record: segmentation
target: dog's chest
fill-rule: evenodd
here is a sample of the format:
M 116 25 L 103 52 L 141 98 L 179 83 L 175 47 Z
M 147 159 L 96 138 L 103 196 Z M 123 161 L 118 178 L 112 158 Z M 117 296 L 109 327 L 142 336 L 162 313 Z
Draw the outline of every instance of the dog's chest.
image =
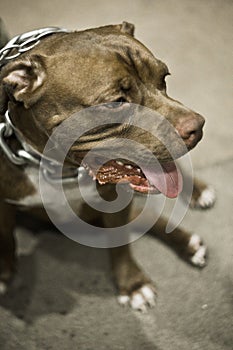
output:
M 26 196 L 19 200 L 13 200 L 7 199 L 7 202 L 21 206 L 22 208 L 35 207 L 45 207 L 45 209 L 51 211 L 56 214 L 60 221 L 69 220 L 69 213 L 74 212 L 79 215 L 84 200 L 94 203 L 100 201 L 100 198 L 96 189 L 96 182 L 91 179 L 85 170 L 77 183 L 77 181 L 62 186 L 55 183 L 51 183 L 45 180 L 41 181 L 38 168 L 29 165 L 25 170 L 25 174 L 35 189 L 35 192 L 31 195 Z

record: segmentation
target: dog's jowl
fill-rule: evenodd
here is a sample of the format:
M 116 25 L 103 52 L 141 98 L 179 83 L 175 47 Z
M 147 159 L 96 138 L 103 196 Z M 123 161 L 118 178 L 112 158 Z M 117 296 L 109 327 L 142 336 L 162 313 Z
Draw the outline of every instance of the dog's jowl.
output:
M 112 201 L 116 198 L 116 186 L 127 186 L 136 193 L 161 193 L 170 198 L 176 198 L 181 191 L 182 175 L 173 161 L 193 149 L 201 139 L 204 122 L 203 117 L 167 95 L 165 77 L 170 74 L 167 66 L 155 57 L 144 45 L 134 38 L 134 26 L 126 22 L 122 24 L 112 25 L 73 33 L 61 28 L 47 28 L 22 35 L 11 41 L 1 50 L 0 65 L 0 147 L 0 293 L 6 292 L 16 269 L 16 262 L 14 232 L 17 212 L 43 207 L 40 196 L 38 178 L 39 166 L 44 148 L 52 134 L 73 115 L 79 113 L 79 120 L 77 124 L 67 129 L 67 133 L 61 132 L 57 140 L 57 149 L 62 151 L 72 135 L 82 127 L 86 130 L 71 146 L 65 157 L 63 169 L 65 179 L 74 177 L 81 168 L 87 177 L 92 177 L 100 194 L 105 200 Z M 134 309 L 145 310 L 148 305 L 153 305 L 156 292 L 152 281 L 141 270 L 131 255 L 129 244 L 109 249 L 113 274 L 121 304 L 130 304 Z M 160 218 L 150 230 L 151 234 L 173 247 L 180 256 L 196 266 L 201 267 L 205 265 L 206 248 L 199 236 L 190 234 L 179 229 L 168 235 L 165 233 L 166 221 Z M 117 213 L 104 213 L 93 208 L 82 200 L 81 196 L 76 196 L 71 183 L 67 182 L 67 194 L 77 215 L 86 222 L 106 228 L 126 225 L 137 213 L 133 212 L 131 203 Z M 194 190 L 191 203 L 192 207 L 210 207 L 214 201 L 214 193 L 204 184 L 194 180 Z M 95 123 L 106 114 L 111 117 L 111 123 L 87 128 L 86 109 L 92 113 Z M 43 173 L 51 180 L 57 159 L 49 159 Z M 149 118 L 150 113 L 146 113 L 136 122 L 141 106 L 160 116 L 152 124 Z M 132 147 L 133 160 L 128 157 L 130 150 L 127 145 L 135 143 L 142 145 L 140 152 L 134 152 Z M 109 144 L 117 146 L 117 151 L 120 157 L 107 157 Z M 158 169 L 152 167 L 150 155 L 156 158 L 159 165 Z M 125 124 L 119 121 L 122 116 L 130 117 Z M 56 199 L 49 204 L 56 210 Z M 67 219 L 58 213 L 61 220 Z M 90 157 L 86 156 L 94 149 Z M 141 164 L 145 164 L 142 170 Z

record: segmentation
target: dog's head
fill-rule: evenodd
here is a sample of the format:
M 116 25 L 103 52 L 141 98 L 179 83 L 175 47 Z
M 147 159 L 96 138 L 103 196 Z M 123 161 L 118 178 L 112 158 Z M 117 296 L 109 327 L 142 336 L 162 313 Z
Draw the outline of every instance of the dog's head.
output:
M 129 182 L 134 189 L 143 192 L 162 190 L 160 183 L 161 173 L 150 174 L 150 158 L 145 150 L 150 150 L 162 165 L 168 189 L 166 195 L 173 197 L 177 196 L 179 175 L 173 161 L 194 147 L 202 137 L 203 117 L 167 96 L 165 79 L 169 72 L 167 66 L 155 57 L 144 45 L 134 38 L 134 26 L 123 21 L 123 24 L 102 27 L 79 32 L 55 34 L 45 39 L 34 48 L 8 64 L 2 70 L 0 80 L 0 106 L 2 114 L 9 107 L 14 123 L 33 146 L 41 151 L 52 132 L 64 121 L 72 115 L 91 106 L 96 106 L 91 117 L 111 116 L 111 123 L 91 128 L 86 128 L 86 132 L 73 144 L 67 156 L 68 163 L 81 164 L 83 158 L 91 149 L 95 148 L 94 156 L 85 165 L 94 173 L 95 164 L 105 157 L 110 143 L 103 146 L 102 141 L 113 141 L 120 138 L 122 140 L 118 146 L 121 156 L 108 161 L 100 167 L 95 175 L 99 183 L 116 183 L 123 180 Z M 140 152 L 131 151 L 134 155 L 133 162 L 124 141 L 129 139 L 143 146 Z M 143 159 L 147 165 L 147 179 L 137 163 Z M 155 111 L 160 117 L 154 119 L 149 117 L 151 110 Z M 62 135 L 62 142 L 69 139 L 69 131 Z M 148 109 L 148 113 L 139 111 L 140 105 Z M 78 122 L 85 126 L 85 118 Z M 127 118 L 122 123 L 122 115 Z

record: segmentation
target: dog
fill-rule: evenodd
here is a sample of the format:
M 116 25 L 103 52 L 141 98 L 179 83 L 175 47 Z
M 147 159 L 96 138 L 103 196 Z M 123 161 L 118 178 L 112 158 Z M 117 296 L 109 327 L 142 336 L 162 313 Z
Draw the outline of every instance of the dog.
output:
M 180 190 L 177 186 L 179 175 L 172 161 L 194 148 L 201 139 L 204 122 L 203 117 L 167 95 L 165 77 L 170 74 L 166 65 L 155 57 L 147 48 L 134 37 L 134 25 L 124 21 L 122 24 L 105 26 L 97 28 L 74 32 L 63 30 L 53 30 L 45 35 L 45 31 L 36 32 L 39 40 L 35 41 L 35 35 L 25 36 L 28 45 L 21 45 L 21 52 L 13 48 L 11 60 L 3 59 L 0 77 L 0 107 L 2 131 L 0 175 L 0 289 L 2 293 L 6 291 L 16 269 L 15 239 L 13 234 L 16 214 L 20 209 L 42 206 L 38 186 L 31 175 L 32 168 L 38 172 L 38 166 L 24 160 L 18 150 L 27 145 L 26 149 L 33 160 L 42 154 L 49 137 L 70 116 L 87 108 L 97 106 L 96 119 L 100 114 L 111 113 L 113 119 L 125 112 L 131 104 L 139 105 L 161 114 L 164 120 L 158 128 L 170 146 L 164 145 L 162 141 L 152 135 L 159 125 L 150 125 L 152 134 L 133 125 L 128 124 L 126 129 L 119 123 L 93 128 L 82 135 L 71 147 L 65 158 L 64 169 L 73 172 L 81 165 L 85 156 L 94 146 L 96 150 L 103 140 L 111 141 L 120 138 L 138 142 L 151 152 L 159 162 L 164 172 L 172 177 L 172 181 L 166 180 L 167 190 L 163 191 L 156 181 L 158 174 L 152 174 L 149 182 L 137 163 L 147 157 L 143 150 L 135 155 L 135 162 L 127 161 L 127 153 L 122 144 L 121 149 L 123 156 L 119 159 L 108 160 L 100 166 L 96 172 L 93 164 L 95 157 L 85 163 L 85 171 L 94 179 L 103 198 L 112 201 L 116 195 L 116 185 L 124 178 L 124 186 L 130 186 L 136 192 L 162 192 L 170 198 L 175 198 Z M 141 269 L 131 255 L 129 243 L 118 247 L 109 247 L 113 274 L 118 292 L 118 302 L 123 305 L 128 304 L 134 309 L 144 311 L 149 306 L 153 305 L 156 292 L 153 282 Z M 178 254 L 197 267 L 205 266 L 206 248 L 199 236 L 190 234 L 178 228 L 170 235 L 165 234 L 166 221 L 160 218 L 150 230 L 150 233 L 175 249 Z M 92 224 L 98 222 L 101 227 L 110 228 L 127 224 L 137 213 L 131 211 L 131 205 L 115 214 L 101 212 L 92 208 L 86 202 L 81 204 L 80 197 L 77 201 L 77 213 L 84 220 Z M 215 199 L 213 191 L 206 185 L 195 180 L 191 203 L 193 207 L 205 208 L 213 205 Z M 60 144 L 65 143 L 70 136 L 62 134 L 60 138 Z M 169 129 L 165 129 L 165 121 L 173 126 Z M 2 47 L 7 43 L 3 34 Z M 85 124 L 85 120 L 81 119 L 80 125 Z M 172 150 L 172 155 L 168 150 L 169 146 Z M 7 132 L 10 124 L 11 133 Z

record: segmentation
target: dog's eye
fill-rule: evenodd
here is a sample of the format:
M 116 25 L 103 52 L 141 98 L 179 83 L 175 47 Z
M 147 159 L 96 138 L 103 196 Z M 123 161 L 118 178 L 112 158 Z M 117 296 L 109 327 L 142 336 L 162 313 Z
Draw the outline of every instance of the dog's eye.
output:
M 169 71 L 168 73 L 167 73 L 163 76 L 159 85 L 159 89 L 164 90 L 166 90 L 166 77 L 170 75 Z
M 170 72 L 166 72 L 163 77 L 163 80 L 165 80 L 167 76 L 170 76 L 172 74 Z
M 120 107 L 125 103 L 127 103 L 127 100 L 125 98 L 121 97 L 114 101 L 109 103 L 106 103 L 104 106 L 108 108 L 115 109 Z

